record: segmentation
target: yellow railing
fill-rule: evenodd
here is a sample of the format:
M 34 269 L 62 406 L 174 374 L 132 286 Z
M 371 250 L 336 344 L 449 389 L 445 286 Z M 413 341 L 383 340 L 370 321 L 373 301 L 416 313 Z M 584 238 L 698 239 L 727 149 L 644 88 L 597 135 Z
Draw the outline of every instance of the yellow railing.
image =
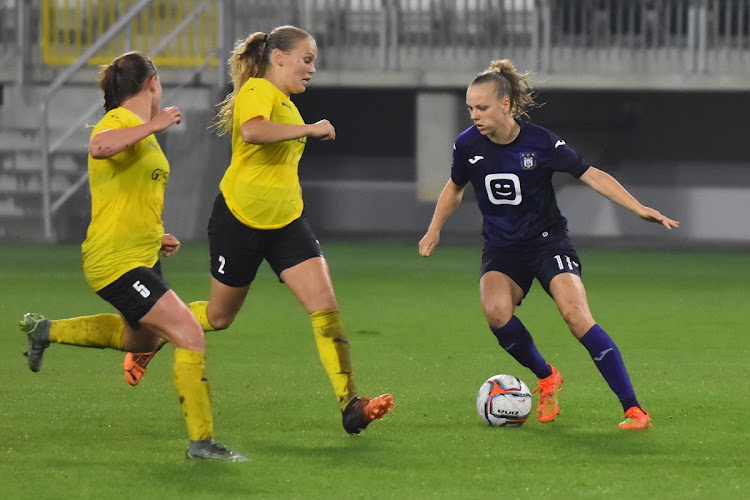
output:
M 134 4 L 137 0 L 42 0 L 41 50 L 44 63 L 50 65 L 70 65 L 125 12 Z M 148 54 L 192 12 L 200 0 L 154 0 L 130 23 L 132 24 L 88 61 L 92 65 L 108 64 L 115 57 L 128 50 L 138 50 Z M 217 59 L 211 55 L 215 53 L 217 38 L 217 6 L 213 1 L 211 6 L 200 13 L 153 61 L 159 66 L 183 67 L 203 64 L 210 56 L 210 65 L 218 65 Z

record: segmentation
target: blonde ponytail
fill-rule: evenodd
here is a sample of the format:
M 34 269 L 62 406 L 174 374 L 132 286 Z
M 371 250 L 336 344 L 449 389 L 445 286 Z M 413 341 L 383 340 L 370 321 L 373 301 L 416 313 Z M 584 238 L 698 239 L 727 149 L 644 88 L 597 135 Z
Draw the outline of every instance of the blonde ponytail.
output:
M 506 59 L 500 60 L 493 60 L 488 68 L 474 79 L 470 85 L 486 83 L 492 83 L 497 85 L 499 99 L 500 98 L 508 97 L 511 102 L 510 114 L 515 117 L 524 116 L 529 117 L 528 111 L 539 106 L 534 100 L 533 93 L 529 85 L 529 80 L 532 73 L 528 72 L 519 74 L 510 60 Z
M 311 35 L 305 31 L 294 26 L 285 25 L 276 28 L 270 33 L 256 32 L 250 35 L 244 40 L 239 40 L 236 44 L 233 52 L 228 61 L 231 78 L 233 82 L 233 89 L 219 105 L 219 109 L 213 127 L 220 136 L 232 132 L 233 120 L 233 114 L 236 97 L 243 85 L 251 78 L 263 78 L 270 64 L 270 55 L 274 49 L 278 49 L 286 53 L 290 52 L 301 39 L 312 39 Z

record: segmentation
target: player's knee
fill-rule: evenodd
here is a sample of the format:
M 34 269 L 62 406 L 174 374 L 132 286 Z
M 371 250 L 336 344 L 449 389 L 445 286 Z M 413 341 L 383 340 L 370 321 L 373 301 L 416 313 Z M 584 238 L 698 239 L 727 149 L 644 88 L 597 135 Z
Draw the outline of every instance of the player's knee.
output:
M 174 346 L 200 352 L 204 352 L 205 344 L 205 334 L 199 323 L 193 317 L 193 321 L 187 321 L 167 331 L 166 339 L 171 342 Z
M 488 323 L 493 328 L 502 328 L 510 321 L 513 315 L 513 311 L 512 308 L 508 308 L 497 304 L 487 304 L 483 305 L 484 313 Z
M 215 317 L 213 316 L 209 318 L 210 325 L 217 331 L 223 330 L 228 328 L 233 323 L 235 316 L 234 314 L 217 314 Z
M 242 305 L 242 301 L 234 301 L 227 303 L 220 300 L 210 300 L 206 309 L 206 319 L 213 330 L 223 330 L 231 326 Z
M 584 333 L 583 329 L 585 329 L 586 325 L 590 324 L 592 320 L 589 314 L 583 308 L 576 306 L 571 306 L 560 310 L 562 315 L 562 316 L 572 333 L 578 337 Z

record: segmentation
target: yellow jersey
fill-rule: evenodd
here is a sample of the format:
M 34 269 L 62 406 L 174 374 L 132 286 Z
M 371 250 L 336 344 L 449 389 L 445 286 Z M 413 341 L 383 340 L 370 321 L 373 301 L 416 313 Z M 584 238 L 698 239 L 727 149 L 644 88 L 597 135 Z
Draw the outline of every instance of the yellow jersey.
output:
M 242 123 L 256 117 L 279 123 L 304 125 L 303 120 L 297 108 L 289 98 L 268 80 L 261 78 L 250 78 L 241 88 L 236 96 L 233 112 L 232 143 L 232 155 L 231 162 L 220 184 L 220 189 L 231 212 L 245 225 L 258 229 L 277 229 L 285 226 L 301 216 L 303 205 L 298 174 L 298 165 L 306 143 L 306 137 L 275 143 L 258 145 L 245 143 L 242 139 L 240 129 Z
M 124 151 L 106 159 L 95 159 L 89 155 L 88 166 L 92 211 L 86 239 L 82 245 L 84 275 L 95 292 L 108 285 L 130 270 L 142 266 L 152 267 L 157 261 L 164 230 L 161 217 L 162 213 L 165 188 L 169 176 L 170 166 L 153 133 Z M 125 108 L 119 107 L 108 112 L 92 131 L 91 138 L 103 131 L 134 127 L 143 123 L 139 117 Z

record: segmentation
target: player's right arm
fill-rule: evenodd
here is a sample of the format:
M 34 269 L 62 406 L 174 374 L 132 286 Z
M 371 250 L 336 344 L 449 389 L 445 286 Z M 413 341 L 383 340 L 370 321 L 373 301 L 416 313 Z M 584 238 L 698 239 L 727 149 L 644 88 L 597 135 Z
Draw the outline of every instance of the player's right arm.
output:
M 91 138 L 89 145 L 89 153 L 95 159 L 102 159 L 111 157 L 129 148 L 150 135 L 164 130 L 175 123 L 180 123 L 182 117 L 181 113 L 177 107 L 173 106 L 160 110 L 150 121 L 134 127 L 110 129 L 101 131 Z
M 463 197 L 465 186 L 459 186 L 450 178 L 439 197 L 432 220 L 426 233 L 419 243 L 419 253 L 424 257 L 429 257 L 432 253 L 439 242 L 441 229 L 446 221 L 459 205 Z
M 335 139 L 335 130 L 332 124 L 327 120 L 321 120 L 313 124 L 295 124 L 279 123 L 257 116 L 242 123 L 240 130 L 243 142 L 250 144 L 263 144 L 276 143 L 306 137 L 315 137 L 324 140 L 331 140 Z

